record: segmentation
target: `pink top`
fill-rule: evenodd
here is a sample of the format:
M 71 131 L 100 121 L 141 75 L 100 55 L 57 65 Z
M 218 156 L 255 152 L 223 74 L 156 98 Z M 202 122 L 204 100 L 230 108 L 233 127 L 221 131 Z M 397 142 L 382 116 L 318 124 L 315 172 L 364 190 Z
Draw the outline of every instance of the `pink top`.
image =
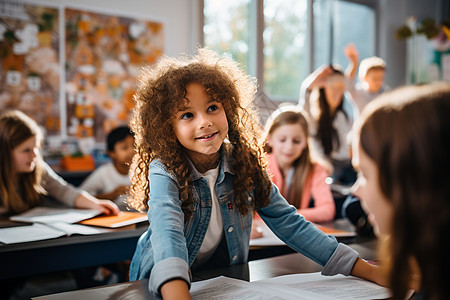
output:
M 307 219 L 312 222 L 327 222 L 333 220 L 335 213 L 335 203 L 329 186 L 326 182 L 327 173 L 324 167 L 319 164 L 315 163 L 310 171 L 306 180 L 305 188 L 303 188 L 301 206 L 297 211 Z M 273 183 L 278 187 L 282 195 L 286 197 L 284 189 L 284 179 L 279 168 L 274 155 L 272 154 L 267 155 L 269 159 L 268 170 Z M 314 202 L 314 207 L 307 208 L 312 195 Z

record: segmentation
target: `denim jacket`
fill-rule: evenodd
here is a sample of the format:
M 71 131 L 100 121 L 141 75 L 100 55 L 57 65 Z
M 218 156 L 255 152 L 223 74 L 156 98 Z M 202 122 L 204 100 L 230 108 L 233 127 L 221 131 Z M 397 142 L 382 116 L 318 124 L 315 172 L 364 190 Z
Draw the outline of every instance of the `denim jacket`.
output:
M 193 202 L 192 206 L 193 216 L 185 224 L 179 196 L 179 185 L 174 176 L 167 172 L 160 161 L 156 160 L 149 165 L 150 197 L 148 215 L 150 223 L 148 230 L 139 239 L 130 267 L 130 280 L 149 278 L 149 290 L 158 294 L 162 285 L 169 280 L 177 278 L 183 279 L 190 285 L 189 269 L 192 265 L 203 241 L 210 219 L 212 204 L 212 199 L 206 178 L 193 168 L 191 174 L 193 189 Z M 288 204 L 274 184 L 272 184 L 269 204 L 257 212 L 271 230 L 290 247 L 308 257 L 324 267 L 322 274 L 329 275 L 340 273 L 345 275 L 349 274 L 358 256 L 357 252 L 346 246 L 337 242 L 335 238 L 324 234 L 300 215 L 294 207 Z M 223 219 L 223 228 L 228 248 L 230 265 L 246 263 L 248 259 L 249 246 L 252 218 L 252 208 L 246 216 L 241 215 L 233 204 L 233 181 L 235 177 L 231 168 L 230 158 L 226 151 L 222 151 L 218 178 L 216 183 L 217 193 Z M 248 193 L 248 199 L 249 207 L 253 199 L 253 193 Z

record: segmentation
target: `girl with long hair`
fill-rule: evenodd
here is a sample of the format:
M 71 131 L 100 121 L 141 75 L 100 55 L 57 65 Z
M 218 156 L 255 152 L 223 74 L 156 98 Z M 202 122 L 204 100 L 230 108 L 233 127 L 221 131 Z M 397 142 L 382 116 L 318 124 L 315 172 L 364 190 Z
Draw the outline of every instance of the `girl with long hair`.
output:
M 11 214 L 21 213 L 42 203 L 44 197 L 49 196 L 66 205 L 81 208 L 97 209 L 106 214 L 115 214 L 119 212 L 117 206 L 109 200 L 97 199 L 86 192 L 76 188 L 67 183 L 46 164 L 40 155 L 40 149 L 44 138 L 40 128 L 34 120 L 18 110 L 10 110 L 3 113 L 0 117 L 0 208 Z
M 274 111 L 265 126 L 265 142 L 264 149 L 268 156 L 268 170 L 274 182 L 288 202 L 296 207 L 299 214 L 303 215 L 308 220 L 314 222 L 324 222 L 331 221 L 335 215 L 335 206 L 332 194 L 329 186 L 326 182 L 328 172 L 326 168 L 314 159 L 309 146 L 309 130 L 308 119 L 305 114 L 299 111 L 297 106 L 283 106 Z
M 450 235 L 450 155 L 450 119 L 448 115 L 450 111 L 450 83 L 436 83 L 427 85 L 405 87 L 385 93 L 368 104 L 363 111 L 357 126 L 353 144 L 354 154 L 353 163 L 359 174 L 355 193 L 361 200 L 382 243 L 380 250 L 380 260 L 388 276 L 393 299 L 405 299 L 411 287 L 419 291 L 410 299 L 450 299 L 450 291 L 449 287 L 450 247 L 447 239 Z

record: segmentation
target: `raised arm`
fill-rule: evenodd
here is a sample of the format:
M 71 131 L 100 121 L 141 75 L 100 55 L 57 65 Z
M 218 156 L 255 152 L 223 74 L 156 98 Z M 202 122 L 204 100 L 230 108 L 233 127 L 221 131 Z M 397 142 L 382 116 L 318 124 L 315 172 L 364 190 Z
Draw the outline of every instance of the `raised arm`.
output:
M 355 45 L 351 43 L 344 48 L 344 52 L 349 61 L 349 63 L 346 69 L 345 74 L 347 78 L 351 80 L 355 80 L 356 75 L 359 63 L 359 53 Z

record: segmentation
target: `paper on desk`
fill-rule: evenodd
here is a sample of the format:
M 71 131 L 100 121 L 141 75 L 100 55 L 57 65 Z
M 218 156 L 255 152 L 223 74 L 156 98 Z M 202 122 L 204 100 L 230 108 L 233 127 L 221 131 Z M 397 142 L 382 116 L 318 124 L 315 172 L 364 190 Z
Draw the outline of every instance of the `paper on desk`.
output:
M 250 246 L 276 246 L 285 245 L 285 243 L 276 236 L 265 223 L 261 220 L 262 221 L 256 221 L 263 234 L 263 237 L 250 240 Z M 326 234 L 331 235 L 337 237 L 349 237 L 356 236 L 356 232 L 337 229 L 327 226 L 313 223 L 316 227 Z
M 245 281 L 222 276 L 202 281 L 192 283 L 190 292 L 191 292 L 192 299 L 199 300 L 206 300 L 217 299 L 224 300 L 228 299 L 257 300 L 265 299 L 278 300 L 286 299 L 291 300 L 306 300 L 311 298 L 305 298 L 299 294 L 295 295 L 289 294 L 279 290 L 273 290 L 269 285 L 268 287 L 256 285 Z
M 10 220 L 17 221 L 33 223 L 53 223 L 57 222 L 74 223 L 87 219 L 91 218 L 100 214 L 101 214 L 101 211 L 89 209 L 62 208 L 47 207 L 36 207 L 21 214 L 10 217 Z
M 389 290 L 376 284 L 356 277 L 340 275 L 330 276 L 324 276 L 318 273 L 306 273 L 281 276 L 273 278 L 252 282 L 252 285 L 264 287 L 269 287 L 274 290 L 279 290 L 294 295 L 301 295 L 307 299 L 322 300 L 342 299 L 349 300 L 382 299 L 390 297 Z
M 263 236 L 260 238 L 254 239 L 250 239 L 250 241 L 249 245 L 252 246 L 276 246 L 285 245 L 285 243 L 276 236 L 264 222 L 259 222 L 258 224 L 262 232 Z
M 0 243 L 9 244 L 51 239 L 74 234 L 81 234 L 86 235 L 97 234 L 111 231 L 110 229 L 91 227 L 77 224 L 59 223 L 45 224 L 35 223 L 32 225 L 0 229 Z

